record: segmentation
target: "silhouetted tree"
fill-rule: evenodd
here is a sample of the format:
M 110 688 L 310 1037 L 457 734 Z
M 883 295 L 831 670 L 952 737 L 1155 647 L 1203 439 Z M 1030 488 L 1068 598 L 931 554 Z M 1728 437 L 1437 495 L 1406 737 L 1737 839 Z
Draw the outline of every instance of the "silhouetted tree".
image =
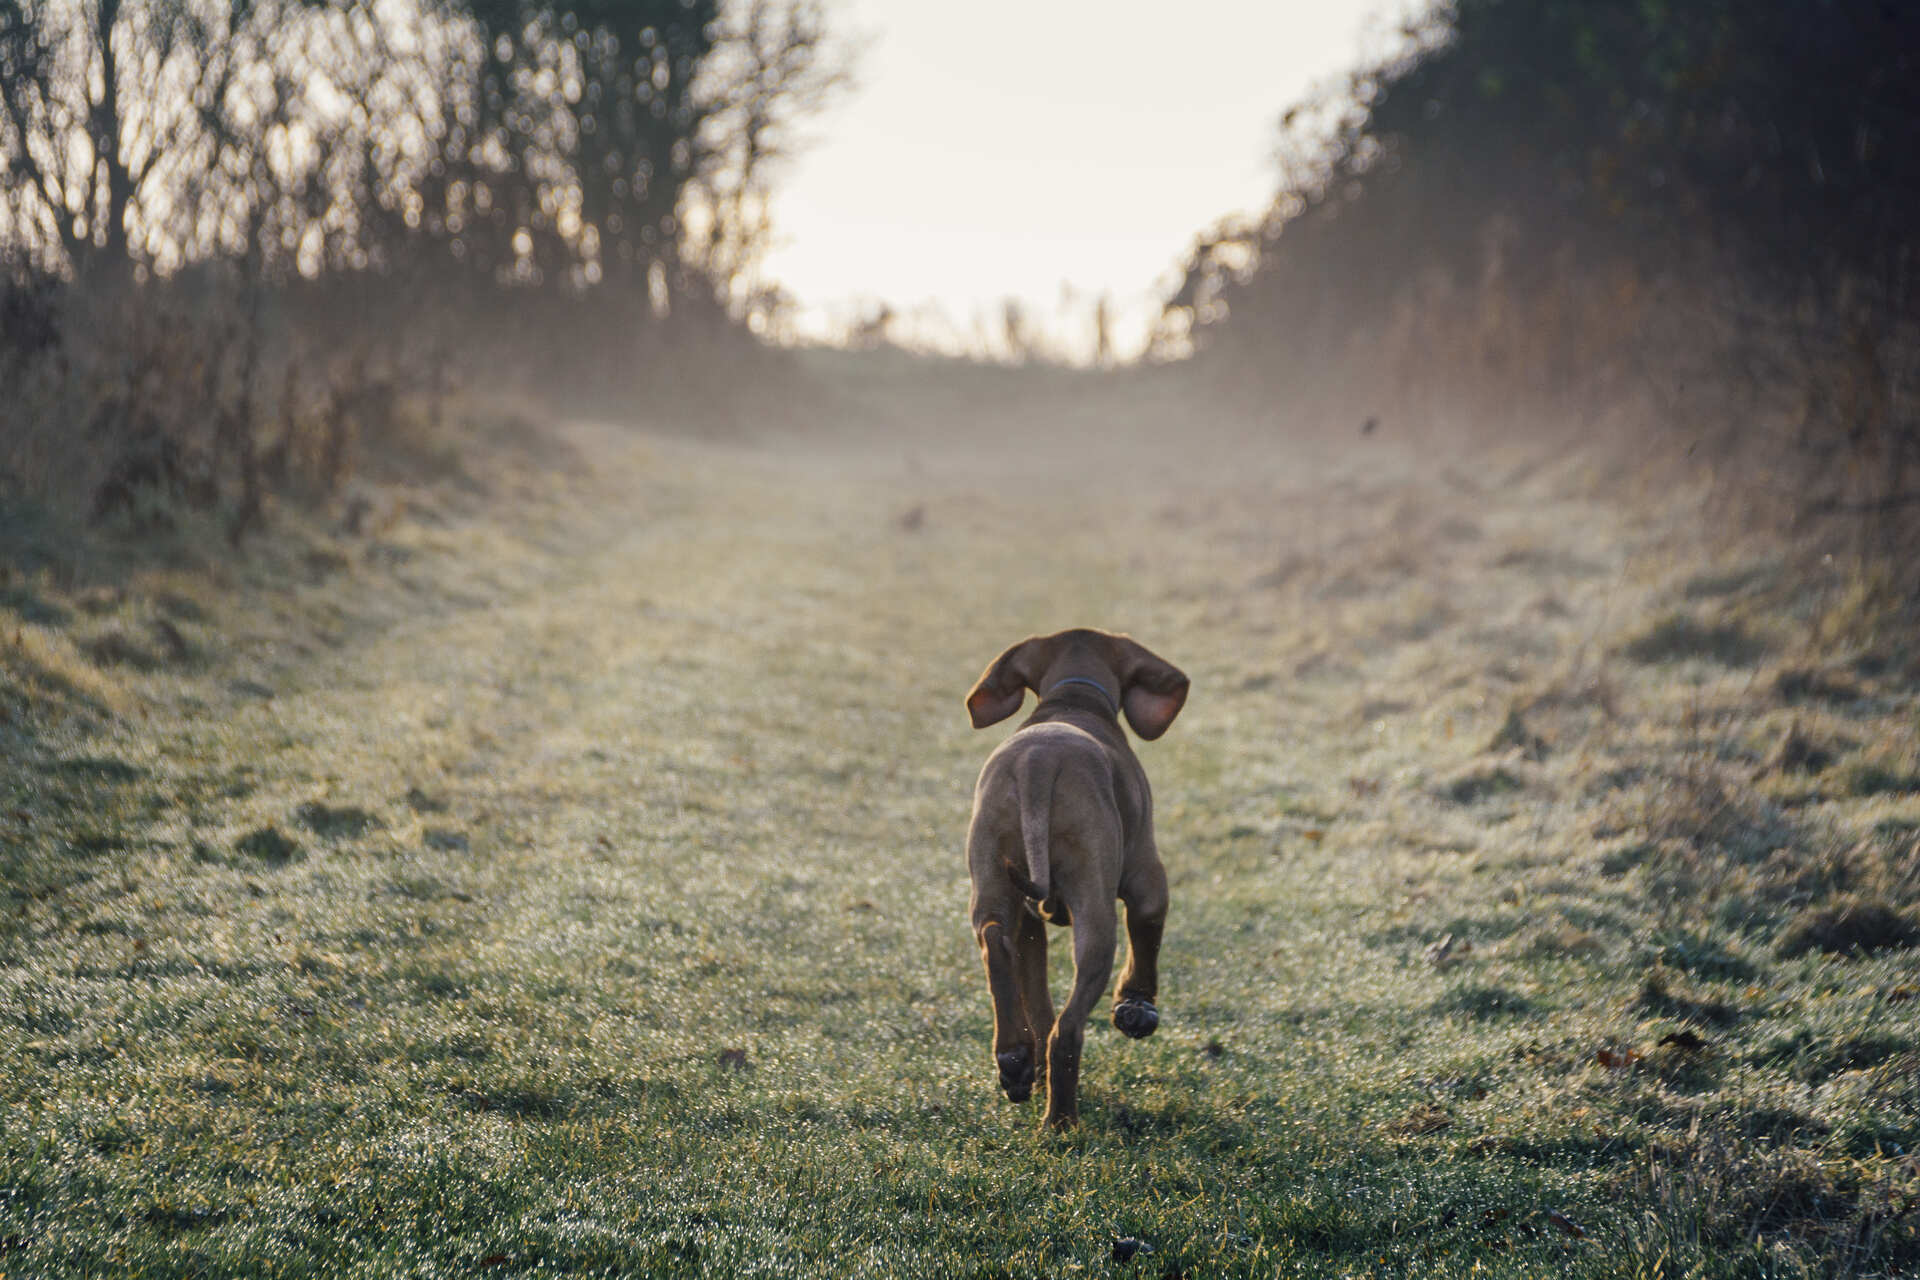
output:
M 643 301 L 662 274 L 670 288 L 679 288 L 680 208 L 696 162 L 694 136 L 702 114 L 692 90 L 700 66 L 713 50 L 717 0 L 467 0 L 457 7 L 473 20 L 481 54 L 471 103 L 460 108 L 444 149 L 452 181 L 447 185 L 467 257 L 480 271 L 505 279 L 598 284 Z
M 1199 246 L 1168 306 L 1167 334 L 1187 325 L 1217 379 L 1257 395 L 1299 398 L 1337 369 L 1402 383 L 1414 409 L 1445 393 L 1522 418 L 1589 405 L 1625 386 L 1718 387 L 1729 448 L 1761 414 L 1728 409 L 1735 394 L 1801 419 L 1795 479 L 1815 509 L 1920 511 L 1920 424 L 1898 390 L 1915 375 L 1920 303 L 1920 6 L 1861 0 L 1752 4 L 1726 0 L 1455 0 L 1409 31 L 1403 53 L 1286 114 L 1280 138 L 1281 188 L 1263 226 L 1244 238 L 1213 237 Z M 1711 412 L 1697 392 L 1672 418 L 1695 425 Z M 1663 314 L 1684 307 L 1698 322 L 1674 334 Z
M 78 275 L 127 277 L 136 263 L 177 262 L 186 255 L 205 211 L 195 205 L 194 171 L 208 163 L 208 131 L 235 131 L 235 79 L 263 47 L 280 5 L 202 0 L 70 0 L 66 3 L 0 0 L 0 189 L 4 189 L 7 239 L 54 268 Z
M 703 276 L 718 307 L 738 317 L 760 307 L 756 269 L 770 242 L 772 183 L 802 143 L 801 128 L 850 83 L 852 52 L 832 38 L 820 0 L 748 0 L 725 15 L 698 87 L 703 119 L 695 140 L 699 153 L 690 193 L 694 224 L 689 246 L 689 263 Z

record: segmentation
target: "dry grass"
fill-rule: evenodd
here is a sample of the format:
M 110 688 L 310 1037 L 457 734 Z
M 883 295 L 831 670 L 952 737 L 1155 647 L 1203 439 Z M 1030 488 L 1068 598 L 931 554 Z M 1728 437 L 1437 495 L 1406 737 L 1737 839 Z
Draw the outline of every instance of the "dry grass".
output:
M 106 716 L 126 716 L 136 705 L 125 686 L 104 669 L 118 664 L 103 660 L 99 641 L 84 641 L 78 645 L 57 630 L 25 620 L 16 608 L 11 629 L 0 619 L 0 643 L 7 651 L 0 669 L 0 698 L 5 700 L 9 717 L 31 717 L 50 705 L 69 705 Z
M 15 822 L 0 948 L 0 1236 L 27 1271 L 189 1273 L 1058 1274 L 1111 1267 L 1116 1240 L 1146 1241 L 1128 1268 L 1206 1275 L 1894 1275 L 1920 1264 L 1911 1152 L 1920 1144 L 1920 1011 L 1907 950 L 1861 946 L 1867 904 L 1912 913 L 1920 794 L 1859 780 L 1855 760 L 1901 775 L 1915 752 L 1914 696 L 1887 633 L 1838 646 L 1772 546 L 1704 548 L 1688 494 L 1634 502 L 1595 488 L 1578 461 L 1492 451 L 1451 472 L 1382 441 L 1323 457 L 1256 433 L 1153 451 L 1153 429 L 1092 398 L 1072 415 L 1101 432 L 1037 440 L 1012 395 L 1002 437 L 958 449 L 931 423 L 901 437 L 816 430 L 802 450 L 573 431 L 579 470 L 529 474 L 517 448 L 462 464 L 486 489 L 397 478 L 406 500 L 347 534 L 338 511 L 288 523 L 247 561 L 32 582 L 0 618 L 127 699 L 119 712 L 11 694 L 0 821 Z M 1161 1035 L 1137 1045 L 1091 1035 L 1083 1131 L 1054 1142 L 995 1093 L 959 847 L 972 775 L 992 743 L 967 729 L 959 696 L 1009 638 L 1078 622 L 1128 629 L 1189 670 L 1195 696 L 1168 738 L 1145 747 L 1173 889 Z M 115 631 L 162 657 L 151 669 L 94 666 L 80 642 Z M 1764 646 L 1672 642 L 1675 616 L 1765 637 Z M 1847 946 L 1791 953 L 1802 922 L 1825 922 Z M 166 657 L 158 617 L 192 650 Z

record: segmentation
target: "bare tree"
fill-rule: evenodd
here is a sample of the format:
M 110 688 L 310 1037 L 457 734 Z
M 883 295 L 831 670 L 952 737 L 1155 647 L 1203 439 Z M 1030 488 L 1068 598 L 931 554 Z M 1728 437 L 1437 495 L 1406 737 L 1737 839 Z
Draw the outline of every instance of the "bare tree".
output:
M 737 319 L 752 309 L 762 289 L 755 272 L 771 241 L 773 181 L 804 143 L 803 124 L 821 113 L 852 81 L 853 49 L 831 36 L 821 0 L 748 0 L 725 14 L 715 48 L 697 88 L 705 112 L 696 139 L 701 151 L 690 193 L 688 258 L 712 289 L 716 303 Z
M 195 172 L 208 162 L 206 125 L 227 117 L 233 86 L 248 60 L 264 49 L 271 14 L 251 0 L 220 4 L 200 0 L 0 0 L 0 183 L 5 186 L 9 242 L 30 245 L 45 265 L 81 276 L 130 276 L 133 266 L 177 265 L 191 240 L 194 212 L 189 192 Z

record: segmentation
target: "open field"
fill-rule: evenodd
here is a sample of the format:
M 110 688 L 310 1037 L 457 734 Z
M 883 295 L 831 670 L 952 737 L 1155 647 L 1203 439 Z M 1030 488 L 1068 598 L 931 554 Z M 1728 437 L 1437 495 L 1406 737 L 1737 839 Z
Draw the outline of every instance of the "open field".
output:
M 495 485 L 491 502 L 394 504 L 353 538 L 321 532 L 216 571 L 144 566 L 104 586 L 81 570 L 14 569 L 0 594 L 0 1275 L 1392 1275 L 1888 1276 L 1920 1272 L 1920 698 L 1920 650 L 1877 618 L 1848 572 L 1702 532 L 1703 498 L 1538 448 L 1431 457 L 1384 430 L 1337 452 L 1256 436 L 1124 434 L 1093 406 L 1066 435 L 1036 440 L 1008 421 L 961 450 L 931 431 L 813 432 L 797 444 L 709 443 L 585 424 L 566 430 L 571 465 Z M 984 664 L 1012 639 L 1075 624 L 1129 631 L 1191 674 L 1193 698 L 1165 739 L 1142 747 L 1173 887 L 1158 1036 L 1133 1044 L 1097 1020 L 1089 1034 L 1079 1131 L 1053 1139 L 994 1087 L 985 983 L 968 929 L 962 841 L 974 772 L 1005 728 L 972 733 L 960 700 Z

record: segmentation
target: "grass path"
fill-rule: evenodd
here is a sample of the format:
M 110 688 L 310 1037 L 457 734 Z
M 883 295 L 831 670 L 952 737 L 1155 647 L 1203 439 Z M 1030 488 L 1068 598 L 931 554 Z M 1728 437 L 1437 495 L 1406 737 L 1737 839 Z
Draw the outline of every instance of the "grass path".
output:
M 791 452 L 580 431 L 590 469 L 538 539 L 458 524 L 405 563 L 429 609 L 368 568 L 221 626 L 233 640 L 190 670 L 107 673 L 142 711 L 93 729 L 49 728 L 15 753 L 11 906 L 0 939 L 0 1273 L 129 1275 L 960 1274 L 1320 1275 L 1773 1274 L 1913 1266 L 1920 1038 L 1905 954 L 1775 959 L 1762 897 L 1672 883 L 1709 840 L 1665 827 L 1683 781 L 1765 755 L 1790 714 L 1773 692 L 1806 627 L 1755 602 L 1772 561 L 1706 564 L 1668 498 L 1635 511 L 1598 498 L 1582 464 L 1487 455 L 1453 470 L 1386 447 L 1325 460 L 1266 446 L 1141 452 L 1089 437 L 1043 455 L 1017 440 L 968 456 L 921 441 Z M 966 926 L 962 839 L 972 778 L 996 735 L 970 732 L 959 700 L 986 660 L 1019 636 L 1074 624 L 1128 630 L 1190 672 L 1195 696 L 1167 739 L 1144 748 L 1173 884 L 1161 1035 L 1135 1046 L 1103 1026 L 1090 1033 L 1082 1131 L 1053 1141 L 992 1088 L 986 994 Z M 1793 713 L 1839 746 L 1829 780 L 1743 802 L 1736 838 L 1784 822 L 1774 850 L 1909 838 L 1920 825 L 1911 688 L 1893 676 L 1850 676 L 1858 699 Z M 330 644 L 302 638 L 339 600 Z M 1893 783 L 1847 788 L 1868 761 Z

